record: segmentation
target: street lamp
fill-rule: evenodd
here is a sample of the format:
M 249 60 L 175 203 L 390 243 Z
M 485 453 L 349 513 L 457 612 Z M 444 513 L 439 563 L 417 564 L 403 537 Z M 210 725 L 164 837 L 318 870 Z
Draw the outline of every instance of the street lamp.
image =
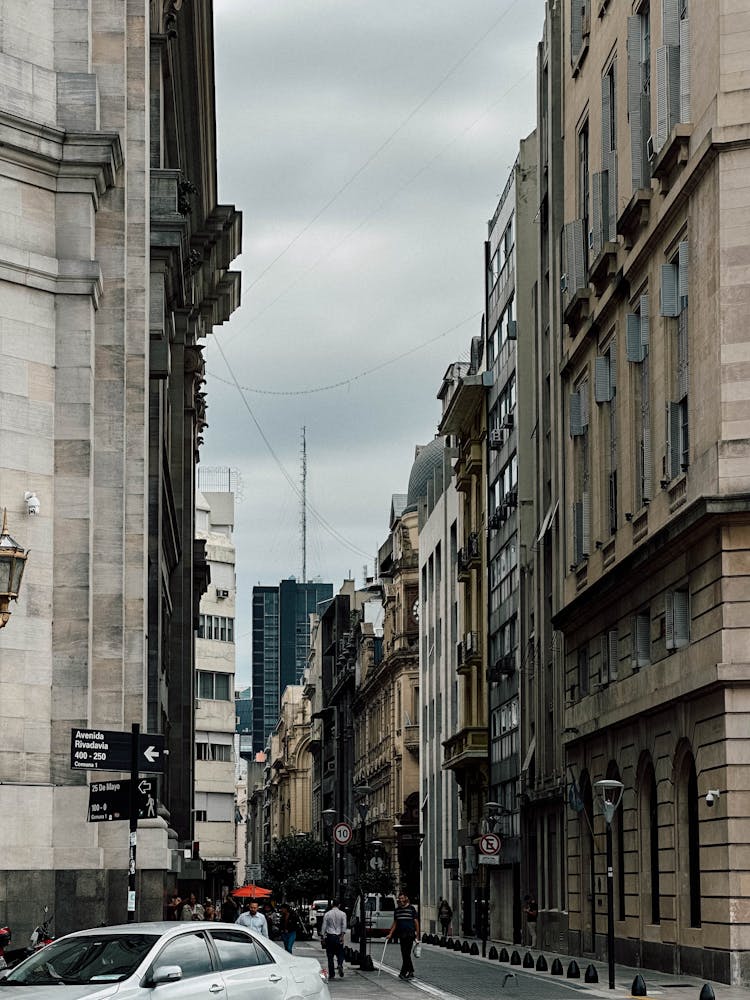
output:
M 9 608 L 10 600 L 17 600 L 28 554 L 7 532 L 7 509 L 3 509 L 2 529 L 0 535 L 0 629 L 6 626 L 11 615 Z
M 618 780 L 614 779 L 603 779 L 594 783 L 604 816 L 606 827 L 607 899 L 608 904 L 607 925 L 607 949 L 608 957 L 609 989 L 613 990 L 615 986 L 614 925 L 614 897 L 612 831 L 611 826 L 614 815 L 622 799 L 624 784 Z
M 333 824 L 336 817 L 336 811 L 331 808 L 322 811 L 322 815 L 326 839 L 328 844 L 330 873 L 329 884 L 329 897 L 328 904 L 330 908 L 336 895 L 335 890 L 335 874 L 334 872 L 335 860 L 332 831 Z
M 356 807 L 360 817 L 359 885 L 360 895 L 360 971 L 372 971 L 373 967 L 372 962 L 367 953 L 366 902 L 365 898 L 364 881 L 366 862 L 366 818 L 369 811 L 369 803 L 366 799 L 374 790 L 366 785 L 361 785 L 354 788 L 354 792 L 356 799 Z

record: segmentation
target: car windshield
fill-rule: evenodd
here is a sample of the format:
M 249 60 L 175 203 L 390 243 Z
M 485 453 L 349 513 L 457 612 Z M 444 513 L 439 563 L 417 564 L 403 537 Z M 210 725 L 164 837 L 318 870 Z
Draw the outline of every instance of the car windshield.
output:
M 103 935 L 89 935 L 66 938 L 49 944 L 12 971 L 1 981 L 3 985 L 27 985 L 88 984 L 118 982 L 133 974 L 155 943 L 160 939 L 158 934 Z

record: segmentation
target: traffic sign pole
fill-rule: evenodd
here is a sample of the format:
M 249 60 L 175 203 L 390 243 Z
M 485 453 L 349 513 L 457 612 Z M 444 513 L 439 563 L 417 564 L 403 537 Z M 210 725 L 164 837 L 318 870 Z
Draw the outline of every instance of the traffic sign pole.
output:
M 127 907 L 127 922 L 134 922 L 136 907 L 136 864 L 137 842 L 139 762 L 140 727 L 139 723 L 132 723 L 131 745 L 129 841 L 128 882 Z

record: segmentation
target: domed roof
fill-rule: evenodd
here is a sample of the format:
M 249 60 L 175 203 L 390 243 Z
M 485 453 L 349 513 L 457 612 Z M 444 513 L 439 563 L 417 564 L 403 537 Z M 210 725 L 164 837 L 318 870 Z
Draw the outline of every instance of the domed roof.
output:
M 432 481 L 436 470 L 442 467 L 445 442 L 443 437 L 437 436 L 426 446 L 417 446 L 415 458 L 411 471 L 409 480 L 406 509 L 415 509 L 419 501 L 427 495 L 428 482 Z

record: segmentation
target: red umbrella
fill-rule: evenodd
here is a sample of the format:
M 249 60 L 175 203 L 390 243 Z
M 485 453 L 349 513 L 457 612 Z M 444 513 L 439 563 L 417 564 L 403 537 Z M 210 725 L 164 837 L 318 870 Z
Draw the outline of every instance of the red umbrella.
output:
M 260 886 L 252 885 L 246 885 L 232 891 L 232 896 L 247 898 L 266 898 L 272 895 L 272 890 Z

